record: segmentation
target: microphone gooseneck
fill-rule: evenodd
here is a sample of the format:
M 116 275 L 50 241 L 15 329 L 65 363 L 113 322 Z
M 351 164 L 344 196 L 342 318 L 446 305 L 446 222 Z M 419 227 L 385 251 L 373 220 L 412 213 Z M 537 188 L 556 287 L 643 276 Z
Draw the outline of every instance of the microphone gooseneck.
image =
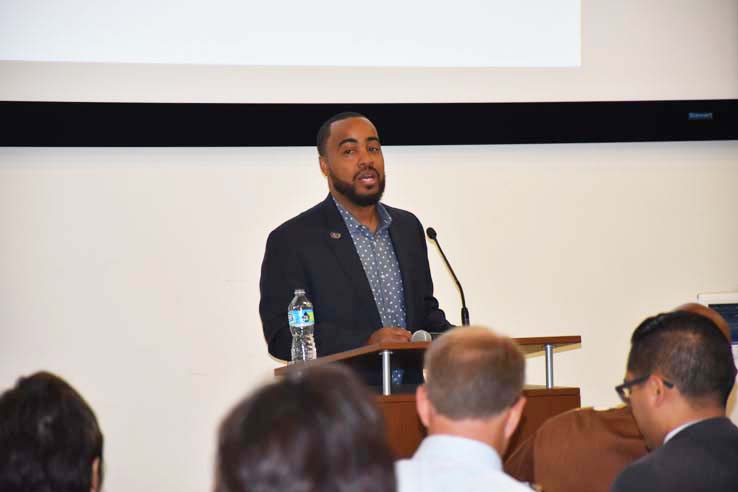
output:
M 462 326 L 470 326 L 469 312 L 466 306 L 464 291 L 455 273 L 441 247 L 437 239 L 437 233 L 432 227 L 428 227 L 426 230 L 427 237 L 435 243 L 441 255 L 457 286 L 460 293 L 462 304 L 461 315 Z

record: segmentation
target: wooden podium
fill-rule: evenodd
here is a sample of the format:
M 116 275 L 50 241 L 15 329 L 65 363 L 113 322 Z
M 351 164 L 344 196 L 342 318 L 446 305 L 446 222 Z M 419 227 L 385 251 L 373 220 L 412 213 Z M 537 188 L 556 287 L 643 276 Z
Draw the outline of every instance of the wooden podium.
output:
M 275 369 L 275 376 L 283 376 L 294 370 L 339 362 L 354 369 L 372 389 L 378 391 L 377 401 L 385 416 L 389 440 L 397 458 L 410 457 L 426 435 L 416 411 L 415 400 L 415 389 L 422 381 L 423 354 L 431 342 L 411 342 L 406 343 L 384 343 L 364 346 L 359 348 L 323 357 L 297 365 L 289 365 Z M 546 358 L 546 386 L 527 385 L 523 390 L 527 401 L 521 422 L 508 448 L 508 453 L 530 435 L 549 417 L 580 406 L 580 389 L 575 387 L 554 387 L 553 382 L 553 356 L 555 348 L 575 345 L 581 343 L 581 336 L 558 336 L 554 337 L 534 337 L 514 339 L 527 355 L 543 352 Z M 403 384 L 393 385 L 391 379 L 391 370 L 397 368 L 404 370 Z

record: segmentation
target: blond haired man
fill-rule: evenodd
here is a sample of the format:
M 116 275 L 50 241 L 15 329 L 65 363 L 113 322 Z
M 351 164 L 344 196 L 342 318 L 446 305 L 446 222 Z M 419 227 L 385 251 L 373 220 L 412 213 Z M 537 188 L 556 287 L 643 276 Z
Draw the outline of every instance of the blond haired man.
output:
M 498 335 L 483 327 L 455 328 L 436 340 L 426 352 L 424 364 L 426 383 L 417 389 L 417 408 L 421 420 L 428 430 L 428 435 L 412 458 L 395 463 L 399 492 L 420 491 L 426 492 L 441 491 L 530 491 L 526 486 L 502 472 L 501 458 L 519 422 L 525 402 L 522 392 L 525 376 L 525 360 L 521 351 L 512 339 Z

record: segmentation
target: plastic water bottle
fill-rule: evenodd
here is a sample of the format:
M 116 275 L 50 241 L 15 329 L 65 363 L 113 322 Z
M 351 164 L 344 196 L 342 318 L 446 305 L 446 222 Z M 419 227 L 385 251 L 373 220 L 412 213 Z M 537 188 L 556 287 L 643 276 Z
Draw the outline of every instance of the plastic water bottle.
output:
M 312 304 L 308 299 L 303 289 L 296 289 L 294 297 L 288 307 L 288 321 L 292 337 L 292 344 L 291 355 L 292 363 L 316 359 L 317 355 L 314 338 L 314 313 Z

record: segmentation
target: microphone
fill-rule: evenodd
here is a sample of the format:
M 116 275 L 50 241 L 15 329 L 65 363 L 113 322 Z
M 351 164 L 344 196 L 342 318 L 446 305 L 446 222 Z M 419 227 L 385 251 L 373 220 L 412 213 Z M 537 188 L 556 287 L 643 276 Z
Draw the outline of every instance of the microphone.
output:
M 461 295 L 462 306 L 461 311 L 462 326 L 470 326 L 469 313 L 466 304 L 463 289 L 457 277 L 445 255 L 437 239 L 437 232 L 431 227 L 427 227 L 426 232 L 427 236 L 436 244 L 448 269 L 453 277 Z
M 412 334 L 411 338 L 411 342 L 427 342 L 432 340 L 432 337 L 430 333 L 424 330 L 417 330 Z

